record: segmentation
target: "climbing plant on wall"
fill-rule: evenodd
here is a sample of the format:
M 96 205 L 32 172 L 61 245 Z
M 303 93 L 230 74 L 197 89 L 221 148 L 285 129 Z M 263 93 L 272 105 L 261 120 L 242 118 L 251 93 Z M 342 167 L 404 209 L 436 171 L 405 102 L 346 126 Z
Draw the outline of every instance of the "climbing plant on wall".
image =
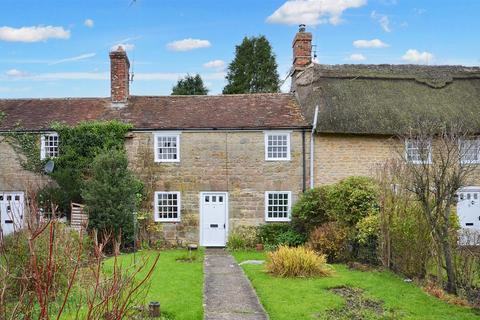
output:
M 59 157 L 54 160 L 55 164 L 55 169 L 50 175 L 58 183 L 58 188 L 51 188 L 47 191 L 54 198 L 61 208 L 67 212 L 71 201 L 76 202 L 82 202 L 81 190 L 85 182 L 91 175 L 91 166 L 96 155 L 104 150 L 123 150 L 125 135 L 131 127 L 131 125 L 115 121 L 108 121 L 104 122 L 96 121 L 91 122 L 83 122 L 75 126 L 69 126 L 62 124 L 53 124 L 52 129 L 59 134 Z

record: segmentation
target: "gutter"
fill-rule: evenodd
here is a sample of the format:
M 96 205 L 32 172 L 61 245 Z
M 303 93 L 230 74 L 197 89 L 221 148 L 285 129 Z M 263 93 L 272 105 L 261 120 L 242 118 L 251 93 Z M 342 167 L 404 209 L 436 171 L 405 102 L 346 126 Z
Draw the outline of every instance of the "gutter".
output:
M 293 127 L 255 127 L 249 128 L 245 127 L 241 127 L 209 128 L 185 128 L 181 127 L 169 128 L 134 128 L 128 130 L 131 132 L 136 132 L 177 131 L 240 131 L 255 131 L 278 130 L 298 130 L 296 131 L 311 129 L 311 126 L 295 126 Z M 30 133 L 40 133 L 54 131 L 50 128 L 48 129 L 9 129 L 11 130 L 0 129 L 0 134 L 5 133 L 15 132 Z
M 310 139 L 310 189 L 314 188 L 314 136 L 317 124 L 318 118 L 318 104 L 315 108 L 314 118 L 312 126 L 311 134 Z

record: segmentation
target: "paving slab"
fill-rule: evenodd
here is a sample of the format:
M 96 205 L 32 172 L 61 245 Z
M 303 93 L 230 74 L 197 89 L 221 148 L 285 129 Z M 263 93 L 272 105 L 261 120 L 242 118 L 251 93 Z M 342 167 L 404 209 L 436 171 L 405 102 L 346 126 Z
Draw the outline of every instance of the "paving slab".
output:
M 235 261 L 233 257 L 228 252 L 223 249 L 213 249 L 209 248 L 205 250 L 204 269 L 204 300 L 205 320 L 266 320 L 268 317 L 257 296 L 250 282 L 239 265 Z

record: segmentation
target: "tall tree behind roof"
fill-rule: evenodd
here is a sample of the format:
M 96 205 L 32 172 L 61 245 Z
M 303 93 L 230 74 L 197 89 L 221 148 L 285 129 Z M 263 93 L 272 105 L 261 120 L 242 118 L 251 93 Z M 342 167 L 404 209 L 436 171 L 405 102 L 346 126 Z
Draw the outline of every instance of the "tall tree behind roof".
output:
M 275 56 L 272 51 L 272 47 L 264 35 L 257 37 L 245 37 L 240 45 L 236 46 L 236 51 L 234 60 L 229 64 L 228 71 L 226 78 L 228 83 L 223 90 L 223 94 L 254 93 L 266 93 L 279 91 L 279 78 Z
M 172 95 L 208 95 L 208 89 L 206 88 L 200 75 L 196 74 L 197 75 L 187 75 L 182 79 L 178 80 L 177 84 L 172 88 Z

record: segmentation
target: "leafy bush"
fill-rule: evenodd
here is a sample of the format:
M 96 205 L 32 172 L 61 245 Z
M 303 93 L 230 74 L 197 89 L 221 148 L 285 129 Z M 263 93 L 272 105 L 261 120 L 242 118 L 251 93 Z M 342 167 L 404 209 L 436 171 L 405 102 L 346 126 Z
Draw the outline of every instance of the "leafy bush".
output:
M 258 231 L 258 227 L 254 226 L 246 226 L 243 225 L 236 227 L 232 233 L 230 233 L 227 243 L 227 247 L 232 250 L 240 250 L 253 249 L 259 241 Z
M 266 266 L 268 272 L 281 277 L 306 277 L 327 276 L 331 274 L 332 272 L 331 268 L 326 264 L 326 257 L 323 255 L 319 255 L 312 250 L 302 247 L 293 247 L 281 246 L 275 251 L 268 253 L 268 260 Z
M 142 185 L 140 181 L 135 178 L 128 168 L 128 161 L 124 150 L 106 150 L 98 154 L 95 158 L 92 165 L 92 178 L 86 181 L 82 190 L 82 196 L 85 200 L 86 210 L 89 215 L 89 229 L 97 229 L 101 238 L 105 234 L 112 232 L 115 237 L 121 234 L 123 244 L 130 244 L 133 240 L 133 214 L 136 210 L 138 199 L 137 194 L 141 193 Z
M 362 219 L 357 223 L 356 228 L 358 231 L 356 240 L 360 244 L 367 244 L 371 238 L 377 238 L 379 233 L 379 218 L 378 214 L 370 214 Z
M 360 220 L 357 224 L 355 228 L 356 237 L 352 240 L 353 254 L 356 260 L 361 262 L 366 263 L 373 265 L 378 265 L 380 261 L 379 254 L 379 235 L 380 231 L 379 226 L 379 216 L 377 212 L 373 212 Z
M 302 234 L 298 232 L 293 229 L 290 229 L 278 235 L 277 240 L 277 245 L 283 245 L 287 246 L 294 247 L 302 245 L 306 242 L 306 235 Z
M 292 209 L 292 224 L 296 230 L 304 233 L 308 233 L 316 227 L 328 221 L 329 217 L 327 213 L 327 209 L 328 203 L 327 198 L 329 186 L 323 186 L 308 190 L 302 195 L 294 205 Z
M 409 196 L 400 194 L 395 196 L 391 195 L 384 200 L 380 217 L 381 240 L 383 244 L 383 255 L 384 265 L 388 266 L 395 271 L 411 278 L 425 278 L 427 271 L 429 262 L 435 249 L 428 228 L 428 223 L 423 217 L 422 209 L 416 201 Z
M 368 215 L 377 213 L 379 209 L 378 188 L 372 179 L 367 177 L 361 177 L 353 176 L 343 180 L 338 183 L 331 186 L 328 190 L 327 200 L 328 204 L 328 212 L 331 218 L 344 224 L 351 227 L 355 227 L 358 222 Z
M 317 252 L 326 256 L 329 262 L 339 262 L 347 260 L 348 254 L 348 250 L 347 246 L 348 242 L 348 229 L 342 226 L 337 222 L 328 222 L 314 229 L 310 234 L 308 244 L 309 247 Z
M 287 223 L 267 223 L 269 224 L 264 224 L 259 227 L 258 236 L 267 249 L 276 249 L 279 245 L 294 246 L 298 246 L 304 244 L 306 240 L 306 235 L 299 232 L 292 228 L 292 225 Z
M 90 121 L 88 122 L 83 122 L 73 127 L 62 124 L 53 124 L 52 127 L 60 135 L 59 144 L 60 154 L 55 160 L 55 169 L 50 175 L 59 186 L 56 197 L 63 201 L 58 203 L 60 211 L 69 212 L 70 208 L 70 202 L 83 202 L 81 191 L 85 180 L 91 176 L 91 165 L 97 154 L 103 150 L 123 149 L 124 143 L 125 135 L 131 127 L 131 125 L 115 121 Z
M 261 241 L 264 245 L 273 245 L 278 244 L 277 239 L 279 235 L 291 229 L 290 225 L 286 223 L 267 223 L 259 226 L 258 235 Z

